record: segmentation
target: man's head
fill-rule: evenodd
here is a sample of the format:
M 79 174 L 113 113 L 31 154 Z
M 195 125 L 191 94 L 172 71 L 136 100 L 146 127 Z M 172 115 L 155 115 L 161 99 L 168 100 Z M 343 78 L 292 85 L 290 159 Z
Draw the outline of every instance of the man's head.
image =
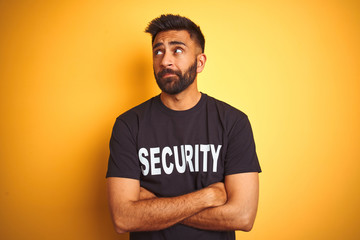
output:
M 162 15 L 162 16 L 153 20 L 146 29 L 146 31 L 152 34 L 153 57 L 153 62 L 154 74 L 158 85 L 163 92 L 173 95 L 183 91 L 192 85 L 195 86 L 194 81 L 196 80 L 197 74 L 203 70 L 206 59 L 205 53 L 203 53 L 205 41 L 199 27 L 190 20 L 183 17 L 172 15 Z
M 205 41 L 204 35 L 202 33 L 199 26 L 197 26 L 194 22 L 187 18 L 177 15 L 168 14 L 166 15 L 162 15 L 159 17 L 152 20 L 149 24 L 145 30 L 145 32 L 152 34 L 152 42 L 154 42 L 156 35 L 161 32 L 172 30 L 186 30 L 190 35 L 190 37 L 196 41 L 201 48 L 203 54 L 204 53 Z

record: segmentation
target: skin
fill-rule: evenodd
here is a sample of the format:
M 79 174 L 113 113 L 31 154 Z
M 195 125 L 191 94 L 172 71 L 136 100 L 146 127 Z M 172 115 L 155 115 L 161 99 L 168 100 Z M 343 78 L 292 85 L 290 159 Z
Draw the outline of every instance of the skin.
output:
M 203 71 L 206 61 L 206 55 L 201 52 L 201 48 L 196 43 L 190 36 L 188 32 L 184 30 L 179 31 L 171 30 L 170 31 L 160 32 L 155 38 L 153 44 L 153 66 L 155 74 L 157 74 L 162 70 L 166 68 L 177 71 L 180 70 L 183 74 L 194 62 L 195 58 L 197 62 L 197 74 Z M 197 84 L 197 76 L 193 83 L 186 89 L 178 94 L 172 95 L 162 92 L 160 96 L 163 103 L 169 108 L 175 110 L 186 110 L 195 106 L 201 97 L 201 93 L 198 91 Z M 169 74 L 163 77 L 172 77 L 177 78 L 173 75 Z
M 198 191 L 177 197 L 165 198 L 140 198 L 141 193 L 139 180 L 123 178 L 108 178 L 107 182 L 108 188 L 108 196 L 110 208 L 115 228 L 118 233 L 141 231 L 153 231 L 167 228 L 208 208 L 220 206 L 226 202 L 227 197 L 223 183 L 216 183 Z
M 198 213 L 182 221 L 181 223 L 199 229 L 220 231 L 233 230 L 249 231 L 252 229 L 256 215 L 258 203 L 259 186 L 258 173 L 253 172 L 249 173 L 244 173 L 225 176 L 225 185 L 228 199 L 225 204 L 214 208 L 209 208 Z M 140 189 L 140 199 L 153 199 L 157 197 L 154 194 L 143 188 Z
M 152 193 L 140 186 L 140 180 L 124 178 L 108 178 L 107 183 L 109 204 L 115 228 L 118 233 L 141 231 L 152 231 L 164 229 L 178 223 L 201 229 L 220 231 L 225 230 L 237 230 L 250 231 L 255 219 L 258 203 L 259 186 L 258 173 L 240 173 L 226 176 L 224 183 L 219 182 L 195 192 L 171 198 L 158 198 Z M 154 40 L 153 47 L 153 66 L 155 75 L 166 68 L 185 73 L 196 59 L 197 63 L 197 74 L 203 71 L 206 61 L 206 55 L 201 52 L 200 46 L 192 39 L 187 31 L 183 30 L 179 31 L 172 30 L 158 33 Z M 163 103 L 172 110 L 186 110 L 195 106 L 202 96 L 197 87 L 197 77 L 194 82 L 179 94 L 169 94 L 163 91 L 160 96 Z M 162 78 L 169 80 L 168 85 L 180 79 L 175 74 L 166 74 Z

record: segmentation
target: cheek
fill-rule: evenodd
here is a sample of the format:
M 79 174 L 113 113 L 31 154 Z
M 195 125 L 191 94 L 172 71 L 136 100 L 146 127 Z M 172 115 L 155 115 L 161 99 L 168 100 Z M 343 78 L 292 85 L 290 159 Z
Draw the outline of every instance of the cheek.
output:
M 157 61 L 154 59 L 153 62 L 153 67 L 154 71 L 157 71 L 159 69 L 159 65 Z
M 163 59 L 163 56 L 161 55 L 157 56 L 153 56 L 153 65 L 155 65 L 160 66 Z

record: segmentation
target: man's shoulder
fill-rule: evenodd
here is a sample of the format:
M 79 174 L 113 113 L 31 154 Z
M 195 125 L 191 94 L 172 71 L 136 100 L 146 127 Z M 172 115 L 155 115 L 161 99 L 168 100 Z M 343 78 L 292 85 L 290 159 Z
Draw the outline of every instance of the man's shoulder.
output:
M 121 120 L 126 122 L 131 121 L 132 121 L 139 118 L 155 104 L 157 104 L 157 102 L 159 97 L 158 95 L 149 99 L 144 102 L 129 109 L 117 117 L 117 120 Z
M 207 95 L 207 100 L 209 107 L 214 108 L 221 114 L 224 115 L 225 118 L 236 118 L 240 119 L 247 118 L 247 116 L 244 112 L 230 104 L 224 101 L 218 99 L 211 96 Z

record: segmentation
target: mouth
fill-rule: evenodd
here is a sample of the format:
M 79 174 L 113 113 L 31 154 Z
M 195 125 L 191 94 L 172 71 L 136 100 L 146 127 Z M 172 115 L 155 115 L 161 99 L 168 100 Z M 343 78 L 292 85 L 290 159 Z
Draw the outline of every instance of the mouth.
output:
M 175 71 L 171 69 L 166 69 L 162 70 L 162 71 L 158 73 L 158 77 L 161 79 L 169 78 L 178 77 L 179 77 L 179 74 Z
M 162 78 L 165 78 L 177 76 L 176 74 L 172 73 L 167 73 L 163 75 L 162 74 Z

